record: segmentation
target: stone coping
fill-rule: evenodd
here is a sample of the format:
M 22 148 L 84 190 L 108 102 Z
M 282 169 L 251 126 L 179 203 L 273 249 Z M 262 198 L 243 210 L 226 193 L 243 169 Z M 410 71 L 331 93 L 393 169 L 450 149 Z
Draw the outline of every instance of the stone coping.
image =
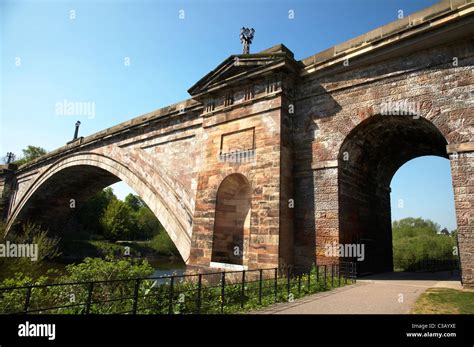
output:
M 473 12 L 474 0 L 443 0 L 436 4 L 380 27 L 311 56 L 300 61 L 304 66 L 306 71 L 312 72 L 312 68 L 322 65 L 330 61 L 340 57 L 345 57 L 350 54 L 353 58 L 353 51 L 359 51 L 363 54 L 371 51 L 368 48 L 374 44 L 378 44 L 382 41 L 386 40 L 392 45 L 401 39 L 419 32 L 417 28 L 423 27 L 428 31 L 432 26 L 432 24 L 437 18 L 453 16 L 445 20 L 441 21 L 443 25 L 448 21 L 453 20 L 461 16 L 466 16 Z
M 77 147 L 92 143 L 102 139 L 107 138 L 132 129 L 142 127 L 166 117 L 180 115 L 181 113 L 185 114 L 192 110 L 196 110 L 203 107 L 201 103 L 192 99 L 187 99 L 159 109 L 131 119 L 114 126 L 95 133 L 86 137 L 80 137 L 76 140 L 70 141 L 64 146 L 58 148 L 44 155 L 21 166 L 18 170 L 20 171 L 26 168 L 28 168 L 38 163 L 49 159 L 55 156 L 71 150 Z

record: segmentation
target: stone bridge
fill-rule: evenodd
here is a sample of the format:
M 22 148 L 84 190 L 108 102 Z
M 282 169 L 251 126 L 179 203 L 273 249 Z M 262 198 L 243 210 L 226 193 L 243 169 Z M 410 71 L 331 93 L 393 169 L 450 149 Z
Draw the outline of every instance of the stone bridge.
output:
M 362 243 L 366 245 L 366 259 L 360 264 L 361 272 L 392 271 L 390 183 L 394 174 L 405 162 L 418 156 L 433 155 L 448 158 L 451 163 L 461 262 L 464 285 L 474 287 L 474 175 L 473 67 L 474 63 L 474 5 L 472 0 L 450 0 L 438 4 L 299 61 L 287 47 L 278 45 L 256 54 L 232 55 L 189 89 L 191 98 L 72 142 L 18 168 L 12 165 L 4 166 L 0 176 L 1 212 L 9 230 L 18 222 L 33 219 L 60 233 L 67 227 L 77 207 L 91 195 L 117 181 L 124 181 L 141 196 L 167 230 L 184 260 L 190 267 L 241 268 L 271 267 L 289 264 L 304 265 L 334 261 L 325 255 L 325 246 L 332 243 Z

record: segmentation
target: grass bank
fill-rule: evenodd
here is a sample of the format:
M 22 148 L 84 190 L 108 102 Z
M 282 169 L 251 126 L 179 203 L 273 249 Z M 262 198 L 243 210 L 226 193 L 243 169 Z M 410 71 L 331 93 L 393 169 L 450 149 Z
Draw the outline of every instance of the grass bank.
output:
M 415 314 L 474 314 L 474 292 L 443 288 L 430 288 L 421 295 L 416 302 L 414 307 L 411 312 Z

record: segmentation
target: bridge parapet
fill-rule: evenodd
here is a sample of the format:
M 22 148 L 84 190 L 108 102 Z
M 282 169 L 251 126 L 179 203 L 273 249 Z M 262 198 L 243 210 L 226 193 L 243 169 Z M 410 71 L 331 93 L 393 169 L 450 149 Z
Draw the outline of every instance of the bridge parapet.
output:
M 96 144 L 106 139 L 109 141 L 115 136 L 119 137 L 125 135 L 130 132 L 143 130 L 160 122 L 172 119 L 176 124 L 180 122 L 179 118 L 186 114 L 198 112 L 202 109 L 202 104 L 192 99 L 187 99 L 180 102 L 159 109 L 134 118 L 109 128 L 100 131 L 88 136 L 79 138 L 75 141 L 72 141 L 65 145 L 54 150 L 19 167 L 18 170 L 21 171 L 41 163 L 84 148 L 84 147 Z M 176 129 L 167 129 L 171 131 Z M 123 141 L 122 137 L 119 141 Z

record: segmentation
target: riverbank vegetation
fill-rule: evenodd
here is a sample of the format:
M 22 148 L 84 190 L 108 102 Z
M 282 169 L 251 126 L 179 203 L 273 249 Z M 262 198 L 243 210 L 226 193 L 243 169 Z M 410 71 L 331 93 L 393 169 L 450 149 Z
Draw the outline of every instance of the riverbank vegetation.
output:
M 457 239 L 457 235 L 456 230 L 450 233 L 445 229 L 441 230 L 440 226 L 432 221 L 419 218 L 406 218 L 398 221 L 394 221 L 392 226 L 393 244 L 393 251 L 394 269 L 401 271 L 411 271 L 419 268 L 419 264 L 426 263 L 430 261 L 443 260 L 458 260 Z
M 149 208 L 137 195 L 129 194 L 123 202 L 115 196 L 111 188 L 106 188 L 95 195 L 78 209 L 76 216 L 77 223 L 74 228 L 63 233 L 62 237 L 56 236 L 40 226 L 32 223 L 18 224 L 5 241 L 17 244 L 36 244 L 39 252 L 36 261 L 23 257 L 0 257 L 0 283 L 11 278 L 10 284 L 35 283 L 43 281 L 62 280 L 64 276 L 68 276 L 67 271 L 48 271 L 47 267 L 64 270 L 65 264 L 80 265 L 90 259 L 106 260 L 111 264 L 128 259 L 135 261 L 141 261 L 144 266 L 149 266 L 147 260 L 181 264 L 182 260 L 177 249 L 165 230 Z M 111 278 L 111 274 L 104 270 L 103 280 Z M 0 231 L 3 235 L 6 227 L 2 226 Z M 113 270 L 109 267 L 104 264 L 104 269 Z
M 44 278 L 40 278 L 31 289 L 22 286 L 29 284 L 24 278 L 22 282 L 17 279 L 4 281 L 3 286 L 17 286 L 0 292 L 0 312 L 5 313 L 25 312 L 25 306 L 30 313 L 81 314 L 87 313 L 100 314 L 135 313 L 142 314 L 184 314 L 199 313 L 203 314 L 236 313 L 251 311 L 279 302 L 289 302 L 309 294 L 326 291 L 352 283 L 350 279 L 337 273 L 337 269 L 320 267 L 319 271 L 314 267 L 310 272 L 296 273 L 286 277 L 287 272 L 284 268 L 277 275 L 273 268 L 266 270 L 260 278 L 259 271 L 248 271 L 245 278 L 241 272 L 227 273 L 223 281 L 222 273 L 188 276 L 184 279 L 177 275 L 172 282 L 171 278 L 155 280 L 146 278 L 154 271 L 146 262 L 138 262 L 133 260 L 101 259 L 87 259 L 83 264 L 67 266 L 67 274 L 59 279 L 54 285 L 44 285 Z M 104 275 L 109 277 L 104 282 Z
M 37 253 L 34 260 L 30 257 L 0 257 L 0 281 L 17 276 L 18 274 L 28 276 L 32 278 L 38 277 L 41 272 L 41 267 L 45 261 L 57 258 L 60 254 L 58 245 L 59 239 L 51 236 L 37 225 L 31 223 L 27 223 L 22 225 L 18 232 L 14 234 L 10 233 L 4 241 L 16 244 L 23 245 L 28 244 L 37 245 L 36 250 Z M 0 226 L 0 234 L 5 235 L 5 227 L 2 223 Z
M 179 253 L 166 231 L 150 209 L 138 195 L 130 194 L 125 197 L 124 201 L 118 199 L 110 187 L 100 191 L 79 208 L 77 215 L 78 224 L 75 231 L 65 234 L 59 246 L 65 259 L 82 259 L 88 257 L 124 256 L 156 258 L 161 257 L 179 257 Z

